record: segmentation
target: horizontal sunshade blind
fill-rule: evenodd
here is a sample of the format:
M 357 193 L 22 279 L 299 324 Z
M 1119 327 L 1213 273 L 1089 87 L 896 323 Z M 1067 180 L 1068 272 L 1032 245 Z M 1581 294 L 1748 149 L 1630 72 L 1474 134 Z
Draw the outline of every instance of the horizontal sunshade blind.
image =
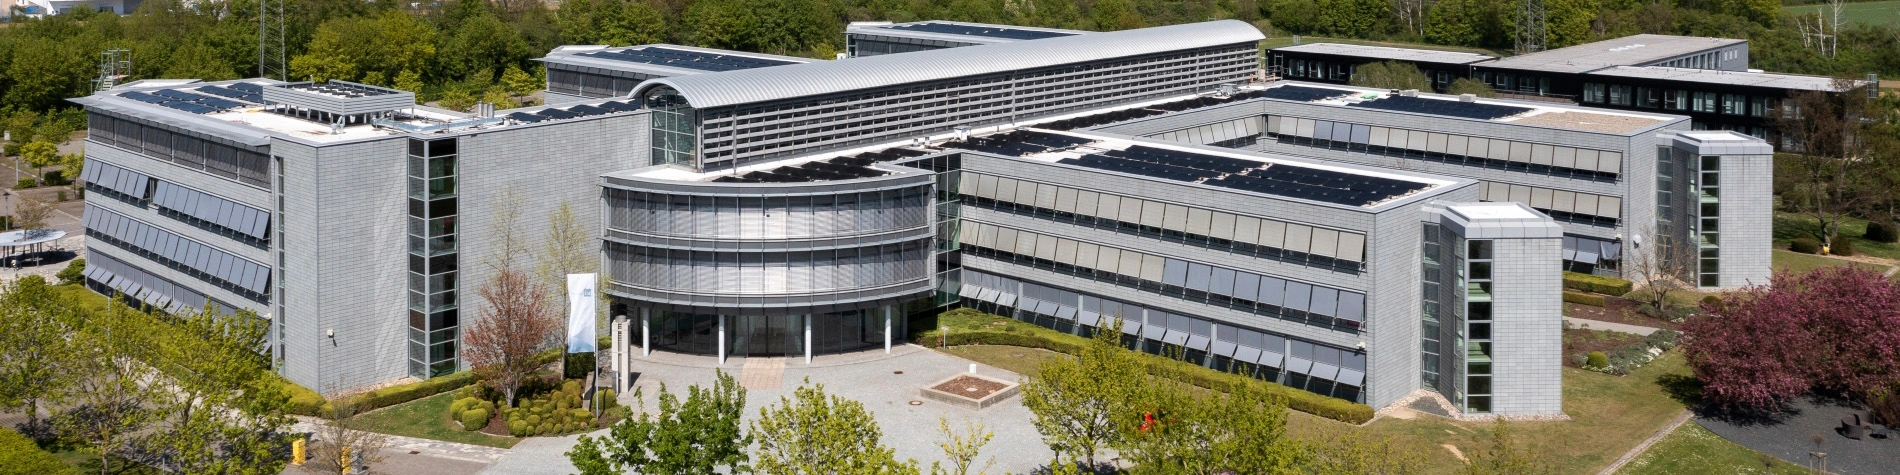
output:
M 86 182 L 137 199 L 144 199 L 150 180 L 148 176 L 111 164 L 87 158 L 80 178 Z
M 1267 116 L 1265 132 L 1272 134 L 1369 145 L 1373 146 L 1522 163 L 1613 175 L 1621 173 L 1622 152 L 1592 150 L 1553 145 L 1376 126 L 1279 116 Z M 1160 137 L 1174 136 L 1185 137 L 1190 129 L 1155 136 Z
M 1245 271 L 1213 266 L 1131 250 L 1121 249 L 987 224 L 971 222 L 964 225 L 966 230 L 976 227 L 1002 230 L 1004 235 L 1015 235 L 1017 243 L 1012 250 L 1010 242 L 1000 242 L 990 249 L 1134 277 L 1139 279 L 1235 298 L 1356 322 L 1364 322 L 1364 294 L 1356 292 L 1255 274 Z M 1352 245 L 1356 252 L 1363 252 L 1362 245 Z
M 102 252 L 94 252 L 89 255 L 84 273 L 85 277 L 113 289 L 130 298 L 136 299 L 175 314 L 185 310 L 202 309 L 209 300 L 204 295 L 130 265 Z
M 258 295 L 268 295 L 271 268 L 138 220 L 89 204 L 86 209 L 86 227 L 147 255 L 152 258 L 190 269 L 200 278 L 236 287 Z
M 1354 262 L 1364 262 L 1364 234 L 1313 227 L 1234 214 L 1197 207 L 1158 202 L 1060 186 L 965 172 L 964 184 L 975 183 L 976 196 L 1057 211 L 1069 211 L 1102 219 L 1136 224 L 1220 239 L 1307 253 Z M 991 186 L 1004 191 L 991 194 Z M 1289 232 L 1304 233 L 1296 237 Z M 1012 243 L 999 243 L 1007 248 Z
M 1481 187 L 1481 200 L 1499 202 L 1517 202 L 1536 209 L 1548 212 L 1552 211 L 1601 217 L 1611 219 L 1620 219 L 1621 212 L 1620 207 L 1621 199 L 1617 197 L 1598 195 L 1495 182 L 1482 182 Z
M 166 182 L 160 181 L 153 198 L 154 204 L 179 213 L 262 240 L 267 240 L 270 217 L 270 212 L 240 204 L 208 193 Z

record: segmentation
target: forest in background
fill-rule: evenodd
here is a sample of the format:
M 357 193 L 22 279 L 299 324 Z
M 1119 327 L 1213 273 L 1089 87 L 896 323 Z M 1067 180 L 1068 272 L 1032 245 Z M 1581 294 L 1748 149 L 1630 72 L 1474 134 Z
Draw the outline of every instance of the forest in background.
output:
M 290 0 L 286 2 L 286 42 L 291 79 L 348 79 L 416 91 L 426 100 L 496 97 L 496 91 L 532 89 L 540 75 L 533 59 L 562 44 L 632 45 L 659 42 L 825 58 L 843 49 L 843 28 L 848 21 L 910 21 L 934 19 L 1091 30 L 1113 30 L 1221 19 L 1247 20 L 1271 37 L 1302 35 L 1435 44 L 1509 51 L 1515 34 L 1517 2 L 1493 0 L 776 0 L 567 0 L 555 6 L 536 0 L 448 0 L 440 2 L 398 2 L 390 0 Z M 35 19 L 18 16 L 0 26 L 0 116 L 71 108 L 63 99 L 87 94 L 98 72 L 102 52 L 113 47 L 131 50 L 133 78 L 232 79 L 257 76 L 257 1 L 251 0 L 200 1 L 148 0 L 128 16 L 81 12 Z M 1821 23 L 1814 15 L 1790 15 L 1778 0 L 1547 0 L 1551 48 L 1640 33 L 1749 38 L 1754 67 L 1771 71 L 1821 75 L 1877 74 L 1900 78 L 1900 27 L 1846 23 L 1829 47 L 1802 33 Z

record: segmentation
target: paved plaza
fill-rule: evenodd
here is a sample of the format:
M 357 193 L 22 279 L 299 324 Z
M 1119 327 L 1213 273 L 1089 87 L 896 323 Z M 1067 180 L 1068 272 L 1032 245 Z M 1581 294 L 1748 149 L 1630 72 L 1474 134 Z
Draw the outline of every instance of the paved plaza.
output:
M 827 393 L 859 401 L 874 414 L 883 433 L 882 443 L 895 448 L 898 459 L 915 459 L 926 469 L 931 462 L 943 460 L 937 432 L 940 417 L 948 418 L 954 428 L 968 420 L 983 424 L 996 435 L 983 451 L 982 458 L 994 457 L 997 463 L 992 472 L 1025 473 L 1048 462 L 1053 456 L 1031 424 L 1031 413 L 1021 404 L 1020 396 L 979 411 L 923 400 L 917 393 L 922 386 L 968 370 L 971 362 L 917 346 L 900 344 L 888 356 L 881 350 L 817 357 L 809 366 L 800 358 L 731 358 L 722 366 L 710 357 L 657 353 L 643 359 L 635 357 L 636 383 L 649 410 L 656 409 L 660 384 L 665 384 L 670 392 L 683 395 L 686 387 L 695 384 L 710 386 L 715 378 L 715 367 L 730 372 L 747 386 L 746 423 L 757 417 L 761 407 L 779 402 L 780 396 L 787 397 L 808 378 L 812 383 L 823 384 Z M 576 472 L 563 453 L 573 446 L 577 436 L 526 439 L 481 472 L 485 475 L 566 475 Z M 1007 380 L 1020 380 L 1019 375 L 979 364 L 978 373 Z M 631 391 L 621 396 L 621 403 L 640 407 Z

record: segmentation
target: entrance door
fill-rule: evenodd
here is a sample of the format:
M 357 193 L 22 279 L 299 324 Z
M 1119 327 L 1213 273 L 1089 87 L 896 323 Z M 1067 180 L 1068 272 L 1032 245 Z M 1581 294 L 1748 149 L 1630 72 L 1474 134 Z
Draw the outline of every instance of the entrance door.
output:
M 802 335 L 802 327 L 797 326 L 803 316 L 747 316 L 745 317 L 732 317 L 736 324 L 734 335 L 733 356 L 768 357 L 780 357 L 803 353 L 799 340 Z

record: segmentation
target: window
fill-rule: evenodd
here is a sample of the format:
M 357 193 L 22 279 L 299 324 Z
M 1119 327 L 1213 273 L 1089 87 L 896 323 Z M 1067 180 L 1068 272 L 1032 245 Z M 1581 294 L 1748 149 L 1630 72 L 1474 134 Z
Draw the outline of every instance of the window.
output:
M 1625 106 L 1631 105 L 1631 101 L 1630 86 L 1618 85 L 1611 85 L 1609 88 L 1609 104 Z
M 1730 94 L 1722 94 L 1722 113 L 1730 115 L 1746 115 L 1747 101 L 1748 97 L 1746 95 Z
M 1606 87 L 1604 84 L 1586 83 L 1583 87 L 1583 102 L 1588 103 L 1600 103 L 1604 102 L 1605 92 Z

